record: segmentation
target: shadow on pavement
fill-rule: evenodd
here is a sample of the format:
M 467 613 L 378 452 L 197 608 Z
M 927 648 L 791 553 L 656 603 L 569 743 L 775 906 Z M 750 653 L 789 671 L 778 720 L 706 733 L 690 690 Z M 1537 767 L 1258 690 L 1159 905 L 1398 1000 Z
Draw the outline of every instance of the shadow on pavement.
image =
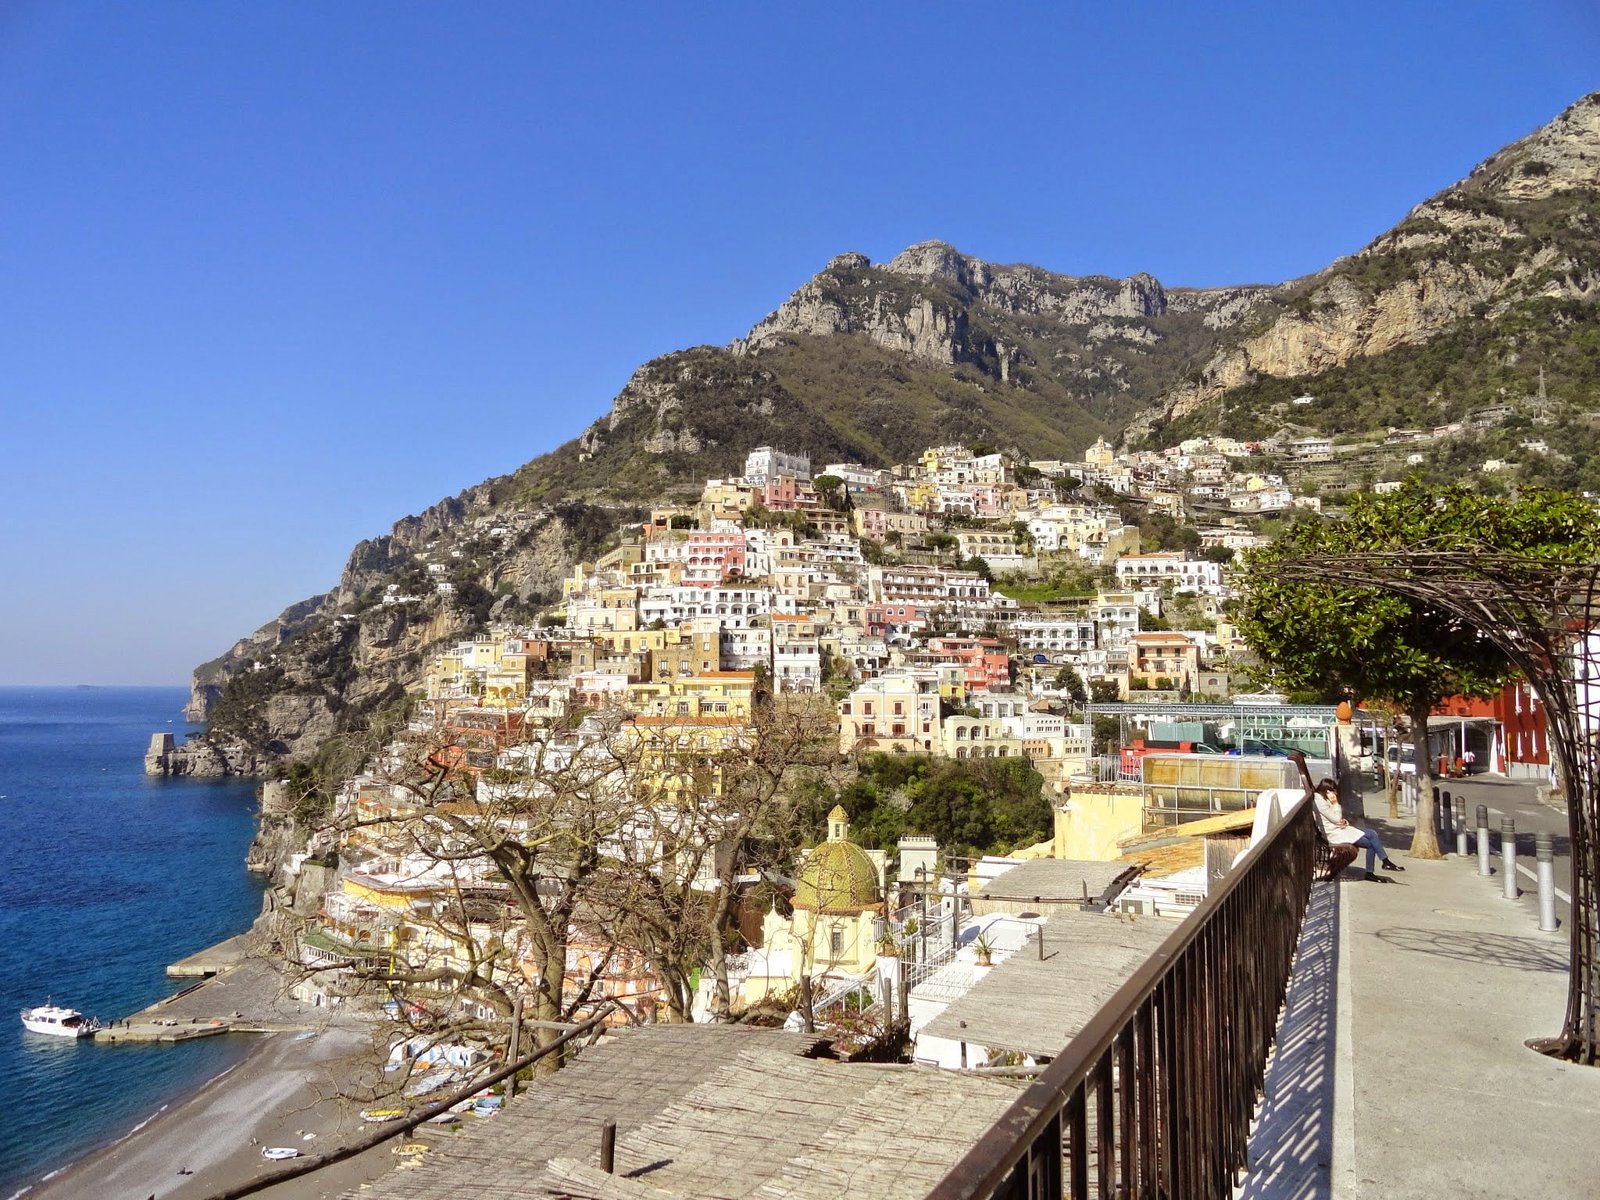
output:
M 1566 973 L 1569 965 L 1566 943 L 1554 944 L 1545 939 L 1484 932 L 1468 932 L 1399 927 L 1377 930 L 1376 937 L 1400 949 L 1468 962 L 1485 963 L 1531 971 Z
M 1330 1163 L 1333 1152 L 1334 1063 L 1337 1008 L 1339 887 L 1321 881 L 1314 885 L 1301 936 L 1297 957 L 1265 1083 L 1265 1093 L 1249 1148 L 1252 1167 L 1235 1193 L 1236 1200 L 1327 1200 L 1332 1194 Z

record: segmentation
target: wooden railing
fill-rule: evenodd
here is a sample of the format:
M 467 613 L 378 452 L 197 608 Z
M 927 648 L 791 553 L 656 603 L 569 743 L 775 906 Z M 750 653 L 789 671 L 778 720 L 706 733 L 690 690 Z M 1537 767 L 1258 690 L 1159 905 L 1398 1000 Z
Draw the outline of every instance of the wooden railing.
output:
M 1247 1160 L 1247 1141 L 1287 985 L 1314 869 L 1315 831 L 1311 806 L 1302 799 L 1267 837 L 1250 849 L 1225 879 L 1122 987 L 928 1196 L 930 1200 L 1053 1200 L 1057 1197 L 1145 1200 L 1226 1200 Z

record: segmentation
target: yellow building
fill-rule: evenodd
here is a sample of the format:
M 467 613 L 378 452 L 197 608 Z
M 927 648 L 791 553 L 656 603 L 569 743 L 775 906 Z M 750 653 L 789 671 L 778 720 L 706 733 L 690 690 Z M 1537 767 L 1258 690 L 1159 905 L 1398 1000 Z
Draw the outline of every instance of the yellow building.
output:
M 791 916 L 787 919 L 774 910 L 763 921 L 762 972 L 753 973 L 742 985 L 741 996 L 748 1003 L 758 1002 L 768 994 L 786 991 L 803 976 L 857 977 L 866 975 L 877 963 L 877 925 L 884 915 L 882 854 L 874 856 L 849 840 L 848 813 L 839 805 L 828 815 L 829 838 L 808 853 L 797 874 Z
M 736 520 L 755 503 L 755 489 L 745 484 L 728 480 L 712 479 L 707 481 L 698 506 L 698 515 L 703 522 L 703 528 L 709 528 L 712 521 L 718 519 Z

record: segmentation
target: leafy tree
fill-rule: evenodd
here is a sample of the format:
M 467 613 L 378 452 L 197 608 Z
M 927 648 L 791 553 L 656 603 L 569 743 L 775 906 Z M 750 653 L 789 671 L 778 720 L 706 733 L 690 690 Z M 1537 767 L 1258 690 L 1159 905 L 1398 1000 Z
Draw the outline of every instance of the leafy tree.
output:
M 822 474 L 813 478 L 812 485 L 824 502 L 831 508 L 837 510 L 843 507 L 842 494 L 848 496 L 843 491 L 844 480 L 840 477 L 830 474 Z
M 1087 700 L 1088 693 L 1081 675 L 1075 668 L 1069 665 L 1064 665 L 1057 672 L 1053 681 L 1053 687 L 1064 692 L 1071 701 L 1081 704 Z
M 1345 520 L 1288 525 L 1273 544 L 1250 554 L 1239 618 L 1246 640 L 1275 669 L 1278 685 L 1347 693 L 1395 703 L 1409 715 L 1416 752 L 1418 810 L 1411 854 L 1424 858 L 1440 858 L 1434 823 L 1427 733 L 1429 712 L 1447 695 L 1490 695 L 1513 674 L 1503 652 L 1481 631 L 1435 606 L 1374 587 L 1330 586 L 1295 578 L 1295 563 L 1324 556 L 1419 550 L 1489 549 L 1545 557 L 1572 554 L 1574 535 L 1580 531 L 1596 546 L 1594 510 L 1580 498 L 1559 493 L 1527 492 L 1511 502 L 1479 496 L 1459 486 L 1435 488 L 1413 482 L 1394 494 L 1353 497 Z
M 1090 682 L 1088 686 L 1090 700 L 1094 703 L 1114 703 L 1120 700 L 1120 690 L 1115 682 L 1111 680 L 1096 680 Z

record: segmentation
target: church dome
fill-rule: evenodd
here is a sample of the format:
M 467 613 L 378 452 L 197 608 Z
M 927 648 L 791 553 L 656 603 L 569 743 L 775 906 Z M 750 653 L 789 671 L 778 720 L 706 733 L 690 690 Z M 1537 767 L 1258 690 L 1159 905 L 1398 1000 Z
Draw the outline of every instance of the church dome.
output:
M 792 902 L 794 908 L 825 914 L 858 914 L 881 904 L 878 872 L 872 860 L 861 847 L 848 840 L 848 816 L 840 805 L 828 815 L 830 838 L 814 849 L 807 857 L 798 874 Z

